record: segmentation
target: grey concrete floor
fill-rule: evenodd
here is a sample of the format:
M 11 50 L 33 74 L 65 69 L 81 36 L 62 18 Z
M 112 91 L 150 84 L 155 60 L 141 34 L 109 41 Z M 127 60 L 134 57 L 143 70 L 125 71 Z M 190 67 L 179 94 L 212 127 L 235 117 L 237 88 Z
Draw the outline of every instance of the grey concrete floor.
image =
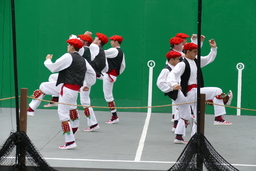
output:
M 77 148 L 70 150 L 59 150 L 58 146 L 63 145 L 64 141 L 56 109 L 37 109 L 34 117 L 28 117 L 27 124 L 27 134 L 34 145 L 49 165 L 62 171 L 71 169 L 76 170 L 107 171 L 114 170 L 149 170 L 160 171 L 167 170 L 173 165 L 180 155 L 185 145 L 173 144 L 174 135 L 171 131 L 172 126 L 170 114 L 162 113 L 151 113 L 153 114 L 130 112 L 118 112 L 120 122 L 112 125 L 104 124 L 112 115 L 108 112 L 96 111 L 96 114 L 100 129 L 94 132 L 84 132 L 83 129 L 87 127 L 86 119 L 81 110 L 79 111 L 80 115 L 80 130 L 76 135 Z M 241 116 L 229 115 L 225 116 L 226 120 L 233 122 L 232 126 L 213 126 L 214 115 L 206 115 L 205 120 L 205 136 L 222 157 L 239 170 L 244 171 L 256 171 L 256 126 L 255 122 L 256 116 Z M 0 108 L 0 143 L 2 144 L 8 138 L 11 131 L 16 131 L 16 117 L 15 110 L 10 108 Z M 191 124 L 186 131 L 186 140 L 190 139 Z

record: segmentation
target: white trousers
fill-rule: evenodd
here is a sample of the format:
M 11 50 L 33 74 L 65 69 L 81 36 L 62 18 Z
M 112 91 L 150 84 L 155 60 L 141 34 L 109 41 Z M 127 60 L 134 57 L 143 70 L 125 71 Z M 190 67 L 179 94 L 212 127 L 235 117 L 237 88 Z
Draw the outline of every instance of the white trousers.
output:
M 214 87 L 204 87 L 199 89 L 201 94 L 205 94 L 205 100 L 213 100 L 213 103 L 220 104 L 220 105 L 224 105 L 223 100 L 224 99 L 217 99 L 216 96 L 221 95 L 222 91 L 220 88 Z M 197 88 L 192 88 L 187 94 L 187 99 L 189 102 L 196 101 L 197 101 Z M 215 105 L 213 105 L 214 107 L 214 113 L 215 117 L 218 116 L 226 114 L 226 110 L 224 106 Z M 196 113 L 197 110 L 197 103 L 192 103 L 194 104 L 191 104 L 193 112 Z M 197 116 L 196 114 L 194 115 Z
M 61 88 L 63 84 L 58 84 L 60 85 L 56 86 L 56 82 L 44 82 L 40 84 L 39 88 L 44 94 L 43 96 L 43 94 L 38 97 L 38 99 L 43 99 L 44 95 L 51 95 L 58 96 Z M 33 110 L 37 109 L 38 105 L 39 106 L 41 102 L 42 101 L 34 99 L 29 103 L 29 107 L 33 109 Z
M 173 100 L 172 100 L 172 106 L 173 104 L 172 109 L 172 115 L 174 115 L 174 118 L 172 119 L 177 120 L 180 118 L 178 107 L 179 106 L 175 105 L 175 101 Z
M 114 101 L 113 92 L 114 81 L 115 83 L 117 78 L 118 77 L 111 75 L 110 76 L 106 73 L 104 73 L 102 77 L 103 83 L 103 89 L 104 97 L 106 101 L 106 102 L 110 102 Z
M 56 74 L 51 74 L 48 79 L 49 82 L 56 82 L 58 77 L 58 73 L 54 73 Z
M 83 91 L 83 89 L 82 91 L 83 87 L 81 87 L 80 92 L 80 103 L 84 106 L 89 106 L 91 105 L 90 94 L 91 88 L 87 91 Z M 89 107 L 90 117 L 89 119 L 87 116 L 87 121 L 88 127 L 89 127 L 98 123 L 96 117 L 96 116 L 92 107 Z
M 70 118 L 70 110 L 76 109 L 78 107 L 76 106 L 75 106 L 77 103 L 78 91 L 75 91 L 65 87 L 62 87 L 59 96 L 58 112 L 59 120 L 62 122 L 70 120 L 69 123 L 71 129 L 70 134 L 64 134 L 65 138 L 65 142 L 68 142 L 75 141 L 75 138 L 73 134 L 72 128 L 80 127 L 79 126 L 79 118 L 75 120 L 73 122 Z M 75 105 L 67 105 L 69 104 L 75 104 Z M 66 104 L 61 104 L 61 103 L 65 103 Z M 62 91 L 62 95 L 61 93 Z M 78 116 L 79 117 L 79 113 Z
M 184 136 L 185 136 L 185 121 L 183 120 L 189 120 L 190 118 L 191 112 L 190 108 L 190 104 L 186 104 L 187 103 L 188 103 L 187 99 L 184 95 L 181 90 L 178 90 L 178 94 L 177 99 L 173 102 L 176 104 L 181 104 L 183 105 L 177 105 L 176 107 L 178 108 L 179 114 L 179 120 L 177 117 L 178 122 L 177 126 L 175 130 L 175 134 L 180 134 Z M 184 102 L 185 104 L 183 104 Z
M 69 134 L 65 133 L 64 136 L 66 144 L 68 142 L 76 141 L 75 140 L 75 138 L 72 130 L 72 126 L 71 122 L 68 122 L 70 130 L 70 133 Z
M 213 100 L 213 103 L 224 105 L 223 100 L 224 99 L 217 99 L 216 96 L 221 95 L 219 94 L 223 93 L 222 89 L 215 87 L 204 87 L 199 89 L 201 94 L 205 94 L 205 100 Z M 213 104 L 214 108 L 214 113 L 215 117 L 218 116 L 226 114 L 226 111 L 224 106 L 214 105 Z M 197 88 L 193 88 L 192 90 L 188 92 L 188 96 L 187 97 L 192 101 L 197 101 L 194 99 L 197 99 Z M 197 129 L 197 124 L 193 123 L 191 134 L 191 137 L 196 133 Z M 197 104 L 195 103 L 193 104 L 192 105 L 192 110 L 194 111 L 195 115 L 196 119 L 197 117 L 197 113 L 196 115 L 197 108 Z
M 68 88 L 67 87 L 63 87 L 62 90 L 63 94 L 61 95 L 60 93 L 59 98 L 58 111 L 59 119 L 61 122 L 70 120 L 70 110 L 76 109 L 78 107 L 74 105 L 78 104 L 77 103 L 78 91 L 75 91 Z M 75 104 L 73 105 L 65 105 L 67 104 Z M 65 104 L 60 104 L 62 103 L 67 103 Z

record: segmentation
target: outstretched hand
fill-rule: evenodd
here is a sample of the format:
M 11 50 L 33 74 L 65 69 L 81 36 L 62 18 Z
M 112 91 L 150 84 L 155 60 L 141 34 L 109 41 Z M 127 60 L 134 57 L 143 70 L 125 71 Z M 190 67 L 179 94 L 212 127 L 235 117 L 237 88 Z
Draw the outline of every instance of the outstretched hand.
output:
M 191 38 L 194 40 L 197 39 L 197 34 L 192 34 Z M 201 42 L 203 42 L 205 38 L 204 34 L 203 36 L 202 34 L 200 37 Z
M 210 39 L 212 40 L 209 40 L 209 43 L 212 48 L 213 48 L 217 47 L 216 43 L 214 39 Z
M 83 34 L 86 35 L 90 35 L 91 37 L 92 33 L 93 32 L 87 31 Z
M 46 61 L 48 59 L 52 59 L 52 56 L 54 55 L 48 54 L 46 57 Z
M 203 35 L 201 35 L 201 42 L 203 42 L 205 38 L 205 36 Z

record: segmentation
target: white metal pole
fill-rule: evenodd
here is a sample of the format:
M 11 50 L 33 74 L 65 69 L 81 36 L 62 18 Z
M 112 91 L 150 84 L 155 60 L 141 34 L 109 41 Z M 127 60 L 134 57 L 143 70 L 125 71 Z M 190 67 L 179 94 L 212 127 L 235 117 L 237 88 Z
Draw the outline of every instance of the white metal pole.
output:
M 151 115 L 152 109 L 150 106 L 152 106 L 152 89 L 153 73 L 153 69 L 155 66 L 155 62 L 153 60 L 149 60 L 147 64 L 149 68 L 149 75 L 148 90 L 148 108 L 147 113 L 150 113 Z
M 244 64 L 242 63 L 238 63 L 236 66 L 236 67 L 238 71 L 238 81 L 237 96 L 237 108 L 241 108 L 241 103 L 242 87 L 242 71 L 244 68 Z M 241 110 L 239 109 L 237 109 L 237 116 L 240 116 L 241 114 Z

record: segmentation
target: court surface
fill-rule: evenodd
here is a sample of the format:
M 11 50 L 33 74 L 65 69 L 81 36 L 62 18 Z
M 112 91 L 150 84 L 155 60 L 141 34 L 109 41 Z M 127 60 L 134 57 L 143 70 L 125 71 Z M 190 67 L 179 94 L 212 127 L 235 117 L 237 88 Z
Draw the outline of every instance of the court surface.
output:
M 96 115 L 100 128 L 94 132 L 84 132 L 83 129 L 87 128 L 87 122 L 82 110 L 79 110 L 80 116 L 80 130 L 76 135 L 77 148 L 69 150 L 61 150 L 57 147 L 64 144 L 64 139 L 61 128 L 56 109 L 37 109 L 34 117 L 28 117 L 27 124 L 27 134 L 34 145 L 49 165 L 60 170 L 89 170 L 93 171 L 136 170 L 160 171 L 167 170 L 175 163 L 185 146 L 180 144 L 173 144 L 174 135 L 171 131 L 172 126 L 170 114 L 162 113 L 151 113 L 153 114 L 130 112 L 118 112 L 120 122 L 110 125 L 105 123 L 111 116 L 110 112 L 96 111 Z M 213 126 L 213 115 L 206 115 L 205 120 L 205 136 L 222 157 L 238 169 L 242 171 L 256 171 L 256 132 L 255 116 L 242 116 L 228 115 L 224 118 L 234 124 L 230 126 Z M 0 143 L 2 144 L 9 136 L 11 131 L 16 131 L 16 117 L 15 110 L 10 108 L 0 108 L 0 113 L 1 117 L 0 122 Z M 191 124 L 187 127 L 185 140 L 189 140 L 190 136 Z

